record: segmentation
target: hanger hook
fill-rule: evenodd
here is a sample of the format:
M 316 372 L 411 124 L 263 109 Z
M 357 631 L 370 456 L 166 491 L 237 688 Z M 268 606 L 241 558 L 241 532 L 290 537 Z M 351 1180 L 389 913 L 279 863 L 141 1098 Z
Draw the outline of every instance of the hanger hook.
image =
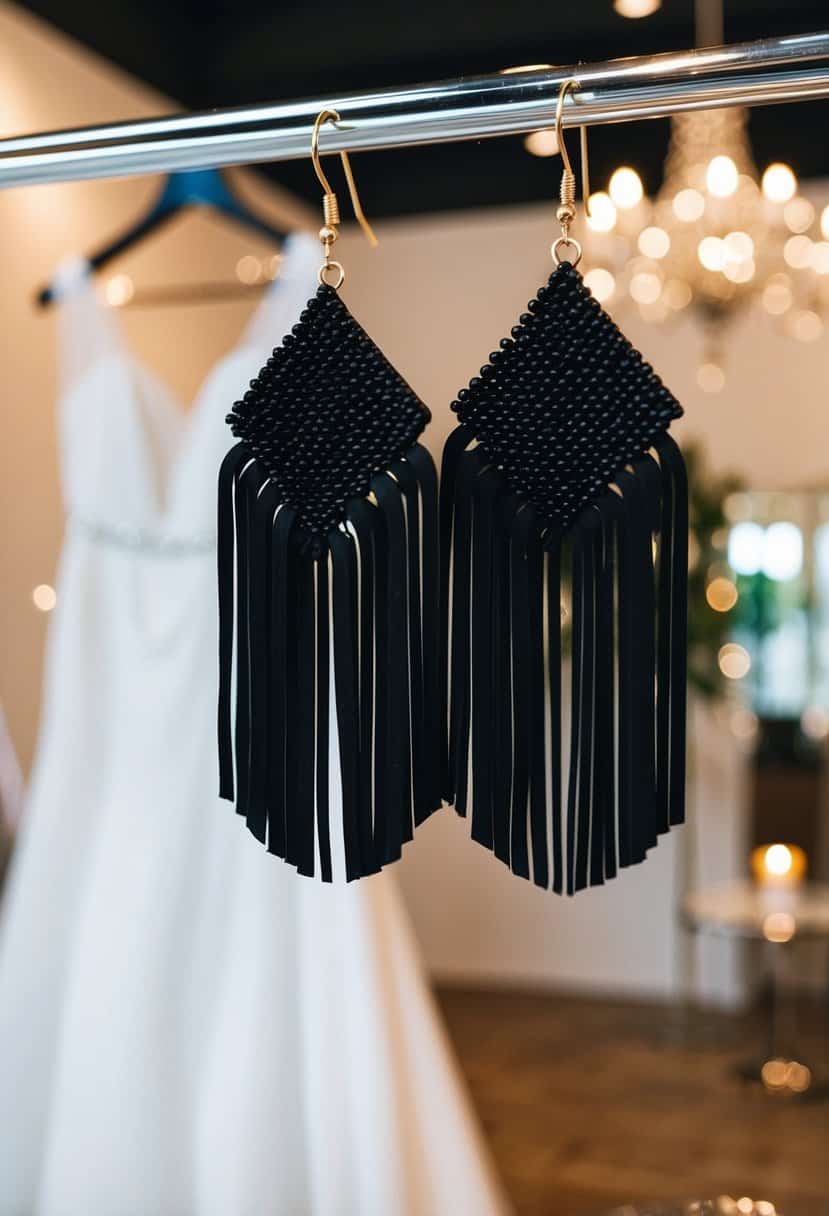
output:
M 562 235 L 553 245 L 552 250 L 555 260 L 560 263 L 559 251 L 567 245 L 576 251 L 576 257 L 572 264 L 577 265 L 582 255 L 581 244 L 569 237 L 569 229 L 575 217 L 575 198 L 576 184 L 575 177 L 564 137 L 562 117 L 565 99 L 568 93 L 580 89 L 580 82 L 573 77 L 563 81 L 559 90 L 555 115 L 555 134 L 563 165 L 560 192 L 560 205 L 557 211 L 557 217 L 561 225 Z M 586 126 L 582 124 L 580 128 L 580 142 L 582 177 L 582 194 L 587 218 L 591 217 L 590 206 L 589 165 Z
M 319 149 L 320 130 L 326 122 L 338 123 L 341 117 L 335 109 L 325 109 L 318 114 L 313 126 L 311 144 L 311 157 L 315 173 L 323 191 L 323 216 L 324 222 L 319 234 L 325 253 L 325 262 L 319 273 L 320 282 L 327 284 L 329 271 L 333 270 L 337 275 L 336 281 L 329 284 L 337 289 L 343 284 L 345 273 L 341 264 L 332 260 L 330 256 L 331 247 L 338 236 L 337 229 L 341 221 L 337 196 L 322 166 Z M 378 240 L 363 210 L 347 151 L 341 151 L 340 155 L 354 213 L 370 245 L 377 247 Z

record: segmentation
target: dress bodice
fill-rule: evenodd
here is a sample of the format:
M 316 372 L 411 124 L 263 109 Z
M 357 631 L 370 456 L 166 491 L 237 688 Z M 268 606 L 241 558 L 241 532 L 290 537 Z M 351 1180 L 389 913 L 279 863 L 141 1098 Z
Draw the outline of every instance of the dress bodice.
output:
M 232 438 L 224 415 L 296 319 L 305 301 L 315 291 L 319 250 L 313 238 L 304 233 L 291 236 L 286 242 L 279 276 L 269 288 L 235 346 L 215 364 L 205 378 L 188 413 L 166 384 L 132 355 L 125 342 L 115 315 L 101 301 L 87 263 L 77 258 L 64 263 L 55 280 L 60 311 L 61 388 L 59 414 L 62 483 L 66 508 L 76 524 L 98 536 L 139 546 L 212 548 L 215 537 L 215 486 L 217 470 Z

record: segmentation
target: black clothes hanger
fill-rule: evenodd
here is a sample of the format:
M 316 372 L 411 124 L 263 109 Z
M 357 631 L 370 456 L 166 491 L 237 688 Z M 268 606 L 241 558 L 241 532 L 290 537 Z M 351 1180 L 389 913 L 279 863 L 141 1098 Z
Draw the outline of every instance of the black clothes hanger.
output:
M 117 256 L 157 231 L 176 215 L 192 206 L 206 206 L 221 215 L 242 224 L 281 245 L 287 234 L 258 216 L 235 194 L 223 173 L 215 169 L 174 172 L 167 177 L 162 189 L 148 213 L 120 236 L 87 258 L 93 272 L 101 269 Z M 39 307 L 46 307 L 55 300 L 54 286 L 49 285 L 37 291 L 36 302 Z

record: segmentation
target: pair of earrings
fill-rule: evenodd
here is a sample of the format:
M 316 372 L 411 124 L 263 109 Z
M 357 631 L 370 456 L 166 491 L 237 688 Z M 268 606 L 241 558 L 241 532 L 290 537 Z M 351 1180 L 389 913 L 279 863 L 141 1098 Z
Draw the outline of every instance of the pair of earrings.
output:
M 518 874 L 558 893 L 597 884 L 643 857 L 661 833 L 684 818 L 687 486 L 681 454 L 666 430 L 682 409 L 592 296 L 577 271 L 582 249 L 571 236 L 575 181 L 561 132 L 562 103 L 576 81 L 566 81 L 559 95 L 555 121 L 564 165 L 553 272 L 510 334 L 452 404 L 460 422 L 446 443 L 440 477 L 419 439 L 431 414 L 341 302 L 344 268 L 330 257 L 339 221 L 337 201 L 318 159 L 319 128 L 339 115 L 323 110 L 313 127 L 312 160 L 324 192 L 320 288 L 227 419 L 238 442 L 225 457 L 219 476 L 220 789 L 267 848 L 305 874 L 333 878 L 328 727 L 337 719 L 344 868 L 348 880 L 371 874 L 398 858 L 416 827 L 446 801 L 471 820 L 471 834 Z M 357 217 L 371 239 L 345 152 L 341 156 Z M 561 683 L 569 643 L 569 730 L 563 720 Z

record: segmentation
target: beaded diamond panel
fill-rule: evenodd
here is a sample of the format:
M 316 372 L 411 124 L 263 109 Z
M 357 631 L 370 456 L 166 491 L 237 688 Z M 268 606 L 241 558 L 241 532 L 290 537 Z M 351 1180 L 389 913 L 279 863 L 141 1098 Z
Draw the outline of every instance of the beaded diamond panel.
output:
M 658 376 L 592 296 L 578 272 L 568 263 L 560 264 L 498 349 L 451 407 L 470 429 L 490 460 L 503 471 L 513 491 L 528 499 L 542 519 L 567 528 L 586 505 L 596 499 L 628 462 L 641 455 L 683 410 Z
M 356 321 L 333 288 L 324 284 L 309 302 L 291 332 L 275 350 L 227 419 L 235 436 L 244 442 L 278 487 L 282 501 L 296 509 L 301 524 L 312 534 L 323 534 L 343 521 L 348 498 L 368 495 L 371 478 L 401 457 L 419 437 L 431 415 L 425 406 Z

